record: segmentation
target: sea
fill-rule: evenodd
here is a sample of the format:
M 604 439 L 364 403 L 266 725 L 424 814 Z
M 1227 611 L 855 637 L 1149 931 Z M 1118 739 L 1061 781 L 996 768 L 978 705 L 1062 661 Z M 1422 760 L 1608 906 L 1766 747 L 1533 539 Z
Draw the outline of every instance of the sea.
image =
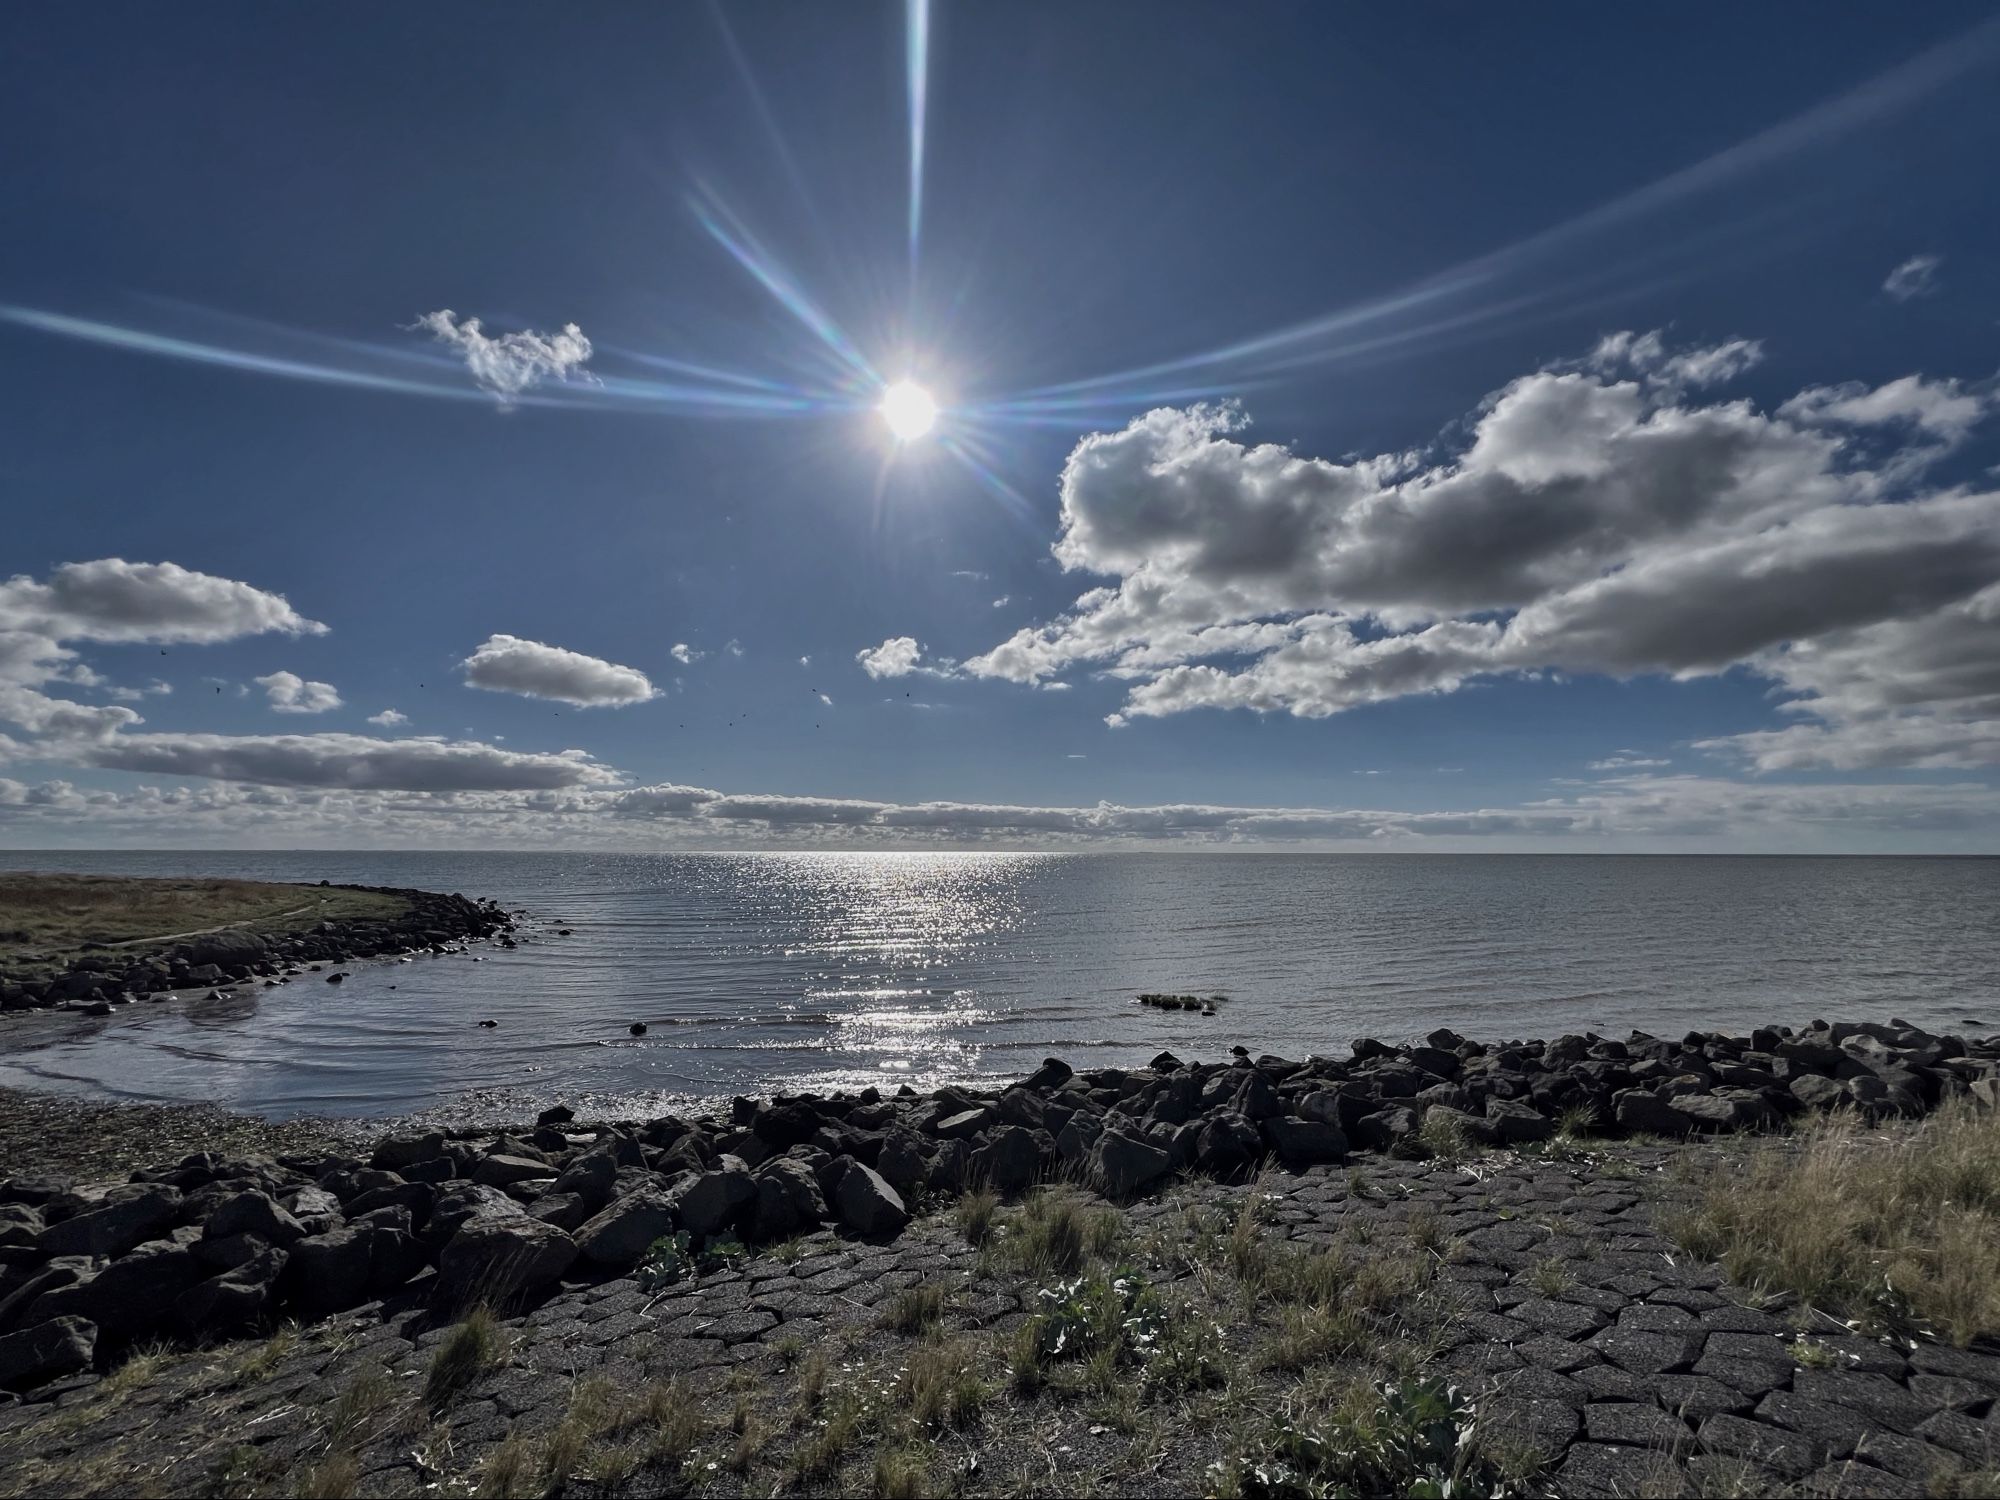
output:
M 518 1118 L 548 1103 L 633 1116 L 743 1094 L 1007 1079 L 1058 1055 L 1077 1067 L 1142 1064 L 1164 1048 L 1187 1060 L 1254 1054 L 1346 1056 L 1353 1038 L 1407 1039 L 1444 1026 L 1483 1040 L 1721 1028 L 1891 1016 L 1945 1031 L 2000 1031 L 2000 858 L 997 853 L 560 853 L 0 851 L 0 868 L 413 886 L 495 899 L 520 915 L 520 947 L 354 964 L 340 986 L 315 976 L 172 1005 L 141 1003 L 95 1023 L 0 1030 L 0 1083 L 112 1098 L 210 1102 L 265 1116 Z M 1148 991 L 1218 997 L 1203 1009 L 1165 1011 L 1138 1001 Z

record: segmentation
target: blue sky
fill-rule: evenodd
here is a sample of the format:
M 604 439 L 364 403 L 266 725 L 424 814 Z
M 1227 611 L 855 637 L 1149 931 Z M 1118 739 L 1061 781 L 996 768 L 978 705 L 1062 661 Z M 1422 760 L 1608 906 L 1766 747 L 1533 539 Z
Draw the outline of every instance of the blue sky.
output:
M 845 844 L 1996 850 L 2000 837 L 2000 521 L 1995 442 L 2000 25 L 1985 6 L 1766 6 L 1649 17 L 1621 9 L 957 6 L 654 6 L 571 23 L 529 5 L 221 7 L 197 26 L 158 6 L 14 7 L 0 17 L 0 131 L 33 147 L 0 160 L 0 367 L 9 418 L 0 457 L 0 843 L 666 847 Z M 885 384 L 909 377 L 944 408 L 930 434 L 899 442 L 876 412 Z

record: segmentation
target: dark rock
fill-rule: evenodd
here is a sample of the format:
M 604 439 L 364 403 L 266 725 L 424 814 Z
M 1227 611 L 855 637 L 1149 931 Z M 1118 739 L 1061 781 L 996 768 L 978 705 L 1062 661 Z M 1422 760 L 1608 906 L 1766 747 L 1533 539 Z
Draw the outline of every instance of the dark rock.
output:
M 576 1193 L 547 1192 L 527 1205 L 530 1216 L 569 1232 L 577 1230 L 591 1216 L 584 1202 Z
M 543 1178 L 549 1178 L 553 1175 L 549 1164 L 543 1161 L 515 1155 L 496 1154 L 483 1157 L 473 1171 L 472 1181 L 503 1188 L 511 1184 Z
M 867 1237 L 897 1233 L 908 1222 L 909 1214 L 902 1198 L 874 1170 L 855 1162 L 840 1178 L 834 1197 L 834 1206 L 843 1225 Z
M 1685 1136 L 1695 1128 L 1695 1122 L 1691 1117 L 1651 1092 L 1643 1089 L 1632 1089 L 1619 1093 L 1614 1100 L 1614 1119 L 1619 1127 L 1629 1132 L 1675 1137 Z
M 88 1368 L 94 1358 L 98 1329 L 86 1319 L 63 1315 L 0 1338 L 0 1388 L 23 1389 Z
M 454 1236 L 462 1227 L 476 1219 L 493 1218 L 505 1220 L 524 1216 L 525 1210 L 520 1204 L 495 1187 L 470 1181 L 454 1181 L 439 1188 L 423 1228 L 423 1239 L 432 1246 L 440 1246 Z
M 1114 1198 L 1127 1197 L 1155 1181 L 1172 1169 L 1171 1153 L 1156 1145 L 1117 1129 L 1107 1129 L 1100 1133 L 1088 1153 L 1089 1171 L 1093 1180 L 1105 1195 Z
M 38 1248 L 50 1256 L 72 1255 L 119 1256 L 169 1227 L 178 1216 L 182 1199 L 178 1188 L 155 1184 L 114 1188 L 99 1207 L 50 1225 L 39 1237 Z
M 310 1320 L 344 1310 L 403 1284 L 424 1265 L 426 1257 L 411 1236 L 393 1228 L 368 1224 L 352 1225 L 299 1241 L 292 1249 L 281 1278 L 281 1291 L 298 1316 Z
M 654 1241 L 673 1232 L 677 1225 L 676 1200 L 658 1188 L 646 1188 L 619 1198 L 583 1225 L 574 1238 L 581 1257 L 595 1265 L 615 1270 L 626 1270 L 638 1264 Z
M 234 1268 L 200 1283 L 183 1292 L 176 1302 L 176 1311 L 183 1325 L 199 1335 L 222 1335 L 239 1333 L 259 1323 L 275 1302 L 280 1275 L 288 1258 L 284 1250 L 267 1247 Z
M 725 1154 L 717 1169 L 703 1173 L 678 1186 L 672 1193 L 678 1226 L 697 1236 L 715 1235 L 732 1226 L 757 1199 L 758 1189 L 741 1160 Z
M 816 1225 L 827 1217 L 827 1206 L 814 1174 L 804 1163 L 787 1157 L 770 1161 L 755 1171 L 757 1198 L 750 1215 L 751 1237 L 762 1242 L 779 1239 Z
M 29 1308 L 27 1322 L 34 1323 L 65 1316 L 87 1319 L 113 1340 L 132 1338 L 159 1328 L 171 1313 L 175 1299 L 207 1273 L 188 1248 L 170 1241 L 153 1241 L 106 1265 L 102 1270 L 65 1287 L 45 1293 Z
M 996 1130 L 972 1153 L 970 1169 L 976 1179 L 987 1182 L 1000 1192 L 1014 1192 L 1026 1187 L 1036 1178 L 1042 1166 L 1042 1152 L 1035 1132 L 1023 1127 L 1009 1125 Z
M 207 1216 L 203 1233 L 205 1239 L 218 1240 L 241 1234 L 254 1235 L 271 1244 L 284 1246 L 304 1237 L 306 1231 L 296 1218 L 266 1193 L 252 1190 L 236 1194 L 224 1201 Z
M 1295 1168 L 1341 1160 L 1347 1155 L 1348 1143 L 1346 1135 L 1337 1125 L 1318 1120 L 1302 1120 L 1277 1116 L 1265 1120 L 1261 1126 L 1264 1134 L 1281 1161 L 1288 1167 Z
M 1265 1148 L 1263 1138 L 1256 1125 L 1245 1116 L 1233 1110 L 1222 1110 L 1199 1126 L 1194 1146 L 1193 1163 L 1201 1170 L 1213 1176 L 1225 1178 L 1237 1176 L 1263 1157 Z
M 568 1234 L 551 1224 L 526 1216 L 517 1220 L 480 1219 L 462 1227 L 445 1246 L 439 1257 L 439 1284 L 443 1297 L 461 1304 L 489 1301 L 508 1303 L 535 1292 L 561 1277 L 578 1256 L 578 1245 Z

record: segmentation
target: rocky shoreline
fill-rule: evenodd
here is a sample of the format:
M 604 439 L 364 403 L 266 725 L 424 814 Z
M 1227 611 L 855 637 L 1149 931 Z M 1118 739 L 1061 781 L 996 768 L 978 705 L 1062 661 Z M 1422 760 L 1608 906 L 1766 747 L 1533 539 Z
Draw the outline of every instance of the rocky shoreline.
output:
M 494 902 L 415 889 L 353 885 L 335 886 L 323 881 L 300 891 L 341 890 L 399 898 L 405 905 L 399 916 L 322 919 L 310 931 L 262 933 L 240 925 L 160 944 L 138 954 L 105 949 L 80 953 L 54 972 L 41 972 L 39 965 L 11 975 L 0 972 L 0 1011 L 61 1010 L 100 1017 L 146 997 L 161 998 L 174 991 L 259 982 L 274 986 L 323 965 L 420 952 L 454 952 L 470 941 L 494 938 L 511 947 L 514 918 Z
M 105 1366 L 139 1341 L 236 1337 L 287 1320 L 311 1323 L 374 1301 L 449 1310 L 477 1301 L 512 1307 L 633 1273 L 668 1244 L 693 1257 L 714 1248 L 763 1245 L 826 1229 L 879 1244 L 894 1239 L 923 1202 L 981 1188 L 1012 1195 L 1048 1179 L 1075 1180 L 1120 1203 L 1188 1178 L 1242 1182 L 1268 1164 L 1299 1171 L 1369 1154 L 1403 1159 L 1546 1141 L 1559 1131 L 1652 1140 L 1765 1129 L 1810 1111 L 1852 1110 L 1869 1119 L 1918 1117 L 1955 1098 L 2000 1103 L 2000 1040 L 1939 1036 L 1894 1021 L 1613 1040 L 1590 1035 L 1488 1046 L 1442 1031 L 1405 1046 L 1362 1038 L 1344 1059 L 1235 1056 L 1228 1064 L 1188 1064 L 1163 1053 L 1146 1069 L 1073 1071 L 1058 1059 L 997 1093 L 959 1089 L 735 1100 L 724 1117 L 585 1127 L 560 1105 L 520 1132 L 390 1135 L 366 1153 L 336 1149 L 233 1156 L 205 1149 L 108 1186 L 18 1171 L 0 1186 L 0 1386 L 22 1390 Z

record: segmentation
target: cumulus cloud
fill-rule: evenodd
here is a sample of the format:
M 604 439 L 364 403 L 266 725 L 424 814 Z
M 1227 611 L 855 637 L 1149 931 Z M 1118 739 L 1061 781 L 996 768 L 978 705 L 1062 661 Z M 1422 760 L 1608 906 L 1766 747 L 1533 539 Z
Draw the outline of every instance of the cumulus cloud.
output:
M 1703 401 L 1688 392 L 1755 356 L 1748 340 L 1678 353 L 1650 333 L 1606 339 L 1581 365 L 1533 371 L 1488 398 L 1459 442 L 1428 458 L 1394 454 L 1332 462 L 1240 440 L 1247 418 L 1230 404 L 1159 410 L 1078 443 L 1061 474 L 1062 525 L 1053 552 L 1066 569 L 1113 577 L 1052 622 L 1026 628 L 963 665 L 969 674 L 1046 685 L 1079 665 L 1131 684 L 1112 725 L 1209 706 L 1319 717 L 1409 695 L 1453 692 L 1478 679 L 1563 673 L 1705 675 L 1742 667 L 1773 680 L 1794 710 L 1831 721 L 1890 711 L 1957 720 L 1995 715 L 1993 586 L 2000 580 L 2000 493 L 1921 487 L 1925 467 L 1992 411 L 1992 394 L 1914 375 L 1879 387 L 1814 387 L 1769 414 L 1746 401 Z M 1915 733 L 1874 738 L 1880 754 L 1914 753 Z M 1972 756 L 1982 737 L 1951 732 L 1956 757 Z M 915 642 L 898 637 L 889 661 L 913 666 Z M 1795 734 L 1788 755 L 1825 741 Z M 1889 701 L 1890 659 L 1903 697 Z
M 386 709 L 379 713 L 368 717 L 367 722 L 386 728 L 396 727 L 408 723 L 408 717 L 395 709 Z
M 704 653 L 683 642 L 672 646 L 670 653 L 674 660 L 683 665 L 691 665 L 703 658 Z
M 566 703 L 581 707 L 620 706 L 643 702 L 657 695 L 657 690 L 643 672 L 573 651 L 504 634 L 491 635 L 462 665 L 468 684 L 479 688 Z
M 871 678 L 879 679 L 905 676 L 917 670 L 922 654 L 920 645 L 912 636 L 888 638 L 878 647 L 862 649 L 856 653 L 856 659 Z
M 270 707 L 281 713 L 317 714 L 341 707 L 342 701 L 333 685 L 323 682 L 306 680 L 288 671 L 280 671 L 253 679 L 256 684 L 265 689 Z
M 327 627 L 299 615 L 281 595 L 169 563 L 132 563 L 118 557 L 61 565 L 43 582 L 20 574 L 0 583 L 0 635 L 16 634 L 48 641 L 211 643 L 262 633 L 319 634 Z
M 524 393 L 544 381 L 589 378 L 583 367 L 593 354 L 592 345 L 574 322 L 553 334 L 524 330 L 493 337 L 484 332 L 480 319 L 473 317 L 461 319 L 450 309 L 443 309 L 422 315 L 414 326 L 458 352 L 476 384 L 494 395 L 502 407 L 512 406 Z
M 1941 254 L 1920 253 L 1899 264 L 1889 274 L 1883 284 L 1883 291 L 1896 301 L 1903 302 L 1933 294 L 1938 288 L 1937 273 L 1943 262 Z

